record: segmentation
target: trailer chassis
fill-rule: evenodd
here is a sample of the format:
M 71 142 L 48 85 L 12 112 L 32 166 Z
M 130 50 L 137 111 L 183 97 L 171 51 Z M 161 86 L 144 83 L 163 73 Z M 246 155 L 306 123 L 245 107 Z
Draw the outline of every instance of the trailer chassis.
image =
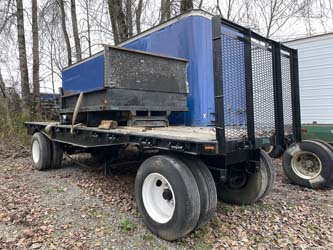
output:
M 34 168 L 39 170 L 60 167 L 63 152 L 79 149 L 88 152 L 102 149 L 107 152 L 121 145 L 134 144 L 140 148 L 156 149 L 158 153 L 142 162 L 136 177 L 135 194 L 139 210 L 147 227 L 154 233 L 166 240 L 175 240 L 206 224 L 214 213 L 218 198 L 226 202 L 237 204 L 251 204 L 265 197 L 271 191 L 275 177 L 275 172 L 270 158 L 261 148 L 268 145 L 282 145 L 285 136 L 289 133 L 292 141 L 300 141 L 298 82 L 297 69 L 297 52 L 274 41 L 265 38 L 247 29 L 215 15 L 212 20 L 214 72 L 214 85 L 216 124 L 215 128 L 170 127 L 166 128 L 146 129 L 139 127 L 122 127 L 106 130 L 95 127 L 74 126 L 59 123 L 25 122 L 28 132 L 32 137 L 32 155 Z M 232 39 L 231 45 L 241 46 L 242 55 L 240 59 L 244 64 L 244 72 L 230 72 L 244 76 L 246 122 L 236 125 L 230 117 L 224 101 L 227 97 L 225 75 L 227 70 L 222 68 L 224 39 Z M 254 60 L 252 56 L 255 50 L 268 54 L 270 81 L 263 84 L 272 84 L 273 96 L 270 101 L 273 116 L 266 117 L 264 111 L 262 119 L 267 123 L 260 124 L 257 116 L 262 105 L 257 95 L 261 95 L 259 84 L 263 83 L 260 78 L 253 79 L 258 69 L 252 68 Z M 288 60 L 287 74 L 291 94 L 288 100 L 284 101 L 281 62 L 283 56 Z M 291 123 L 284 123 L 287 112 L 284 104 L 288 101 L 292 102 L 288 115 L 293 117 Z M 292 126 L 292 132 L 285 131 L 286 126 Z M 222 31 L 221 25 L 228 27 L 229 31 Z M 243 112 L 240 108 L 239 113 Z

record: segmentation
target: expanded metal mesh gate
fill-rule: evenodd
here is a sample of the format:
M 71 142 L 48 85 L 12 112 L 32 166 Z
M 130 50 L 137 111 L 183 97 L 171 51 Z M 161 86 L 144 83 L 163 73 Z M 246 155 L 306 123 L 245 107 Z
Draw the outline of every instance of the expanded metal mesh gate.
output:
M 227 139 L 240 138 L 245 138 L 247 134 L 246 100 L 245 72 L 244 51 L 244 43 L 240 41 L 224 35 L 222 37 L 222 52 L 224 56 L 222 58 L 222 65 L 223 93 L 229 93 L 224 96 L 224 111 L 225 133 Z
M 291 72 L 291 66 L 290 59 L 291 61 L 290 53 L 283 51 L 281 51 L 281 65 L 282 83 L 282 87 L 283 109 L 284 132 L 285 135 L 290 135 L 292 134 L 293 126 L 292 99 L 292 93 Z
M 274 92 L 273 72 L 273 68 L 272 59 L 273 61 L 271 46 L 267 43 L 261 45 L 252 43 L 251 47 L 252 65 L 253 92 L 254 114 L 254 120 L 255 134 L 257 137 L 264 136 L 272 136 L 275 132 Z
M 231 150 L 227 142 L 241 141 L 248 146 L 257 148 L 264 144 L 262 138 L 269 138 L 270 143 L 282 145 L 288 136 L 294 140 L 300 140 L 300 127 L 298 77 L 297 51 L 289 48 L 274 41 L 263 37 L 245 28 L 216 16 L 213 20 L 213 38 L 214 68 L 216 121 L 216 133 L 221 153 Z

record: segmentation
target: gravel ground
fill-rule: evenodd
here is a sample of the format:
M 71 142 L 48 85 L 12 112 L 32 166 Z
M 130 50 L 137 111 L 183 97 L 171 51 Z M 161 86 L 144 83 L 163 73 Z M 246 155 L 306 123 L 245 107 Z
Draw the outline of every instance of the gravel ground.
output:
M 207 226 L 176 242 L 167 242 L 152 235 L 143 224 L 137 210 L 134 198 L 134 184 L 136 165 L 119 167 L 112 170 L 110 176 L 105 176 L 103 167 L 86 167 L 95 165 L 85 154 L 76 159 L 66 159 L 61 169 L 40 172 L 32 170 L 30 158 L 27 153 L 7 154 L 0 152 L 0 249 L 190 249 L 204 250 L 209 249 L 333 249 L 333 214 L 333 191 L 328 189 L 324 190 L 310 190 L 289 184 L 282 172 L 279 159 L 274 162 L 278 174 L 275 186 L 271 194 L 263 201 L 251 206 L 235 206 L 219 203 L 214 218 Z M 77 160 L 85 165 L 78 164 Z

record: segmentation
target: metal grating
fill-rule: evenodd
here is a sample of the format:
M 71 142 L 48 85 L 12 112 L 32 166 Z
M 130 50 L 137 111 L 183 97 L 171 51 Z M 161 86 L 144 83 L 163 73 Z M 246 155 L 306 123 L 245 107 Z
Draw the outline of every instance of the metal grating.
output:
M 287 135 L 291 135 L 292 133 L 293 125 L 292 105 L 292 101 L 291 78 L 291 73 L 290 56 L 285 53 L 285 52 L 281 51 L 281 67 L 282 87 L 283 109 L 284 130 L 284 134 Z
M 272 136 L 275 132 L 274 94 L 273 73 L 273 59 L 271 49 L 268 43 L 262 46 L 252 45 L 251 51 L 252 61 L 252 69 L 253 91 L 254 118 L 255 136 Z
M 225 133 L 226 139 L 245 138 L 247 137 L 246 101 L 245 71 L 244 52 L 244 42 L 228 36 L 226 35 L 222 35 L 222 76 L 223 82 L 224 104 L 224 111 Z

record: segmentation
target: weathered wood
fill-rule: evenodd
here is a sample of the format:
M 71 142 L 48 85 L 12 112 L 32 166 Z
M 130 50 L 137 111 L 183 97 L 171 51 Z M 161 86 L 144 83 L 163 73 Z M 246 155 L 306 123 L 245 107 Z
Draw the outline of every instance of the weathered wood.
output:
M 119 126 L 118 125 L 117 121 L 111 120 L 102 120 L 99 126 L 97 127 L 100 129 L 104 129 L 106 130 L 111 129 L 115 129 Z

